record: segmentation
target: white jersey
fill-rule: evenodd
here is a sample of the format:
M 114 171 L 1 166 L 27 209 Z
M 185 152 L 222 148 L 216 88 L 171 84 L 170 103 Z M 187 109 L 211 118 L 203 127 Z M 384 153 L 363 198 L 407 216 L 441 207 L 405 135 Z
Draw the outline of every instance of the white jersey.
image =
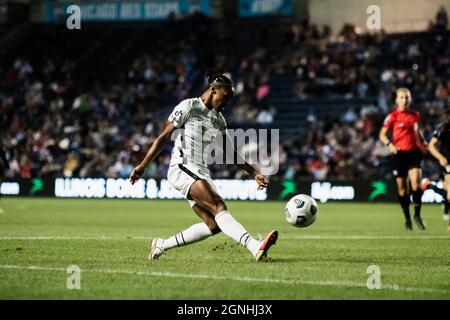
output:
M 174 146 L 171 157 L 170 166 L 178 164 L 188 164 L 207 169 L 207 158 L 205 152 L 206 148 L 211 144 L 216 141 L 216 136 L 220 133 L 225 135 L 227 126 L 225 119 L 221 113 L 213 109 L 208 109 L 201 98 L 194 98 L 181 101 L 174 109 L 168 119 L 176 128 L 185 130 L 177 133 Z

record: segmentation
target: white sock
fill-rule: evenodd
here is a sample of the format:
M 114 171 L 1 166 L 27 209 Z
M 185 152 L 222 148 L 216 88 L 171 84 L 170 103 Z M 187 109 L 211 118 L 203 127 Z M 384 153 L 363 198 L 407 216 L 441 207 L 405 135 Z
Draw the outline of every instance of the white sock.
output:
M 259 242 L 252 237 L 250 235 L 242 225 L 234 219 L 234 217 L 226 209 L 216 215 L 215 218 L 216 222 L 221 230 L 227 235 L 244 246 L 255 256 L 259 248 Z
M 199 223 L 193 225 L 187 229 L 169 238 L 164 240 L 164 249 L 167 250 L 178 246 L 182 246 L 196 242 L 200 241 L 212 235 L 213 235 L 211 231 L 205 223 Z

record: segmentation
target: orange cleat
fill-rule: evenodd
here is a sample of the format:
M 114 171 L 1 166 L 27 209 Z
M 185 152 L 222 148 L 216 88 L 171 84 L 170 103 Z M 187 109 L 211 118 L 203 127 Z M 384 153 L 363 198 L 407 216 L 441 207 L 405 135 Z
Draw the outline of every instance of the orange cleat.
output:
M 278 231 L 276 230 L 272 230 L 261 242 L 260 248 L 259 249 L 255 256 L 256 261 L 260 261 L 262 257 L 266 257 L 269 249 L 272 245 L 276 243 L 278 236 Z

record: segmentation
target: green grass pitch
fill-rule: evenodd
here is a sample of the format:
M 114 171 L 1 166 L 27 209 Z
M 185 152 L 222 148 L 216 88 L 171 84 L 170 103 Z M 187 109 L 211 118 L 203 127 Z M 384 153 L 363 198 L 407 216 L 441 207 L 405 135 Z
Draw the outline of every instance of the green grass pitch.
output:
M 121 200 L 80 200 L 3 198 L 1 204 L 6 213 L 0 215 L 0 299 L 278 299 L 450 299 L 450 235 L 442 218 L 442 211 L 439 205 L 425 205 L 422 212 L 429 230 L 408 232 L 404 230 L 402 214 L 396 204 L 373 204 L 341 203 L 319 204 L 319 216 L 315 224 L 303 230 L 288 225 L 283 216 L 284 202 L 245 202 L 231 201 L 227 203 L 232 214 L 255 236 L 264 234 L 274 228 L 279 230 L 279 242 L 269 251 L 270 261 L 257 264 L 247 251 L 222 234 L 217 235 L 199 243 L 169 251 L 156 262 L 148 263 L 147 258 L 151 239 L 156 236 L 167 237 L 199 221 L 185 201 Z M 81 269 L 80 290 L 67 289 L 67 268 L 75 264 Z M 376 264 L 381 270 L 381 289 L 367 289 L 367 282 L 370 275 L 366 268 Z

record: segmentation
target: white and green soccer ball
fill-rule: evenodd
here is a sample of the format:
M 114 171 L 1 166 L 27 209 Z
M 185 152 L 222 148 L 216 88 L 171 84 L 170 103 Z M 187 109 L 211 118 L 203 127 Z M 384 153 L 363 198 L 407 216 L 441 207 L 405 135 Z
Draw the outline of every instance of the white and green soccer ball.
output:
M 296 227 L 305 227 L 309 226 L 314 223 L 317 217 L 318 213 L 318 206 L 315 200 L 311 197 L 305 194 L 298 194 L 290 199 L 286 205 L 284 213 L 286 218 L 287 222 Z

